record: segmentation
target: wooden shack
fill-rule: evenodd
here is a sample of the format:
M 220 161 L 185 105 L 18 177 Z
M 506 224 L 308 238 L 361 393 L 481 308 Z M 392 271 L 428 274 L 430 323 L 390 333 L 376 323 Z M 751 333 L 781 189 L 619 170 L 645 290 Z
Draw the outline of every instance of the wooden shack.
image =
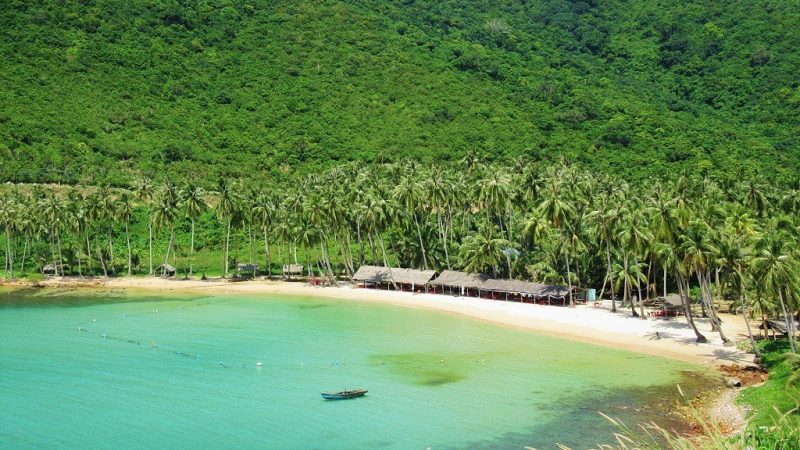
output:
M 390 290 L 393 289 L 415 292 L 424 292 L 427 285 L 436 274 L 435 270 L 423 270 L 404 268 L 392 268 L 388 267 L 364 265 L 360 267 L 353 276 L 353 280 L 359 287 Z
M 488 275 L 480 273 L 472 273 L 450 270 L 444 270 L 439 276 L 429 282 L 430 292 L 446 294 L 458 296 L 479 297 L 479 291 L 486 281 L 490 279 Z

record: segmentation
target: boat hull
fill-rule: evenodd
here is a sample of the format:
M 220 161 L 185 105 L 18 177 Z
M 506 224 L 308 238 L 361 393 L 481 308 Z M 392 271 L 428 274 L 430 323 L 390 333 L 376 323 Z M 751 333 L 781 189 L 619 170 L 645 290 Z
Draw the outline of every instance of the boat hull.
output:
M 368 391 L 364 389 L 357 390 L 349 391 L 345 391 L 330 393 L 321 393 L 322 398 L 326 400 L 339 400 L 350 399 L 364 396 Z

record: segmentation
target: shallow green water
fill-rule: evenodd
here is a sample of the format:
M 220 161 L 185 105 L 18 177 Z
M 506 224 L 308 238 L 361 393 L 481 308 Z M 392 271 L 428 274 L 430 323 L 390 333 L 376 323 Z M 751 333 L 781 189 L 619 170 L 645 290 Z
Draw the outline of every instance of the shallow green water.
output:
M 249 297 L 174 297 L 167 299 L 114 296 L 33 296 L 0 292 L 0 446 L 7 448 L 77 447 L 90 448 L 198 448 L 227 447 L 314 448 L 518 448 L 525 445 L 551 449 L 556 441 L 579 448 L 611 440 L 612 429 L 597 411 L 624 418 L 632 424 L 651 419 L 668 420 L 660 409 L 672 402 L 675 382 L 687 383 L 696 367 L 678 362 L 576 343 L 430 311 L 355 302 L 301 298 Z M 319 391 L 367 387 L 366 398 L 328 403 L 320 398 Z

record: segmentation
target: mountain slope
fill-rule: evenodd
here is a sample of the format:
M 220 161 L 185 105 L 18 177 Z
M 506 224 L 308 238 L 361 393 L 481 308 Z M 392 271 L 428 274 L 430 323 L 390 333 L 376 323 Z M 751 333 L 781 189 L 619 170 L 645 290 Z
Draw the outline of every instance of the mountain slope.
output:
M 741 2 L 615 1 L 606 2 L 526 1 L 412 1 L 134 2 L 119 1 L 7 2 L 0 15 L 0 150 L 2 180 L 123 183 L 140 174 L 251 175 L 306 171 L 338 161 L 411 157 L 427 160 L 456 160 L 469 151 L 492 158 L 565 156 L 599 170 L 631 175 L 665 172 L 676 169 L 745 172 L 756 169 L 794 174 L 799 170 L 800 88 L 793 70 L 800 66 L 800 32 L 795 25 L 800 19 L 796 2 L 754 1 Z

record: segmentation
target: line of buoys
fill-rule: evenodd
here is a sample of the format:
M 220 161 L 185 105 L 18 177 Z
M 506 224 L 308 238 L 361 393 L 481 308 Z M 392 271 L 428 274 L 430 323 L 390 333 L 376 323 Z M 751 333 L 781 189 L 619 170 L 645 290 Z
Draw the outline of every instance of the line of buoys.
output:
M 128 339 L 111 336 L 105 333 L 104 333 L 99 336 L 104 339 L 113 340 L 139 345 L 141 345 L 141 342 L 133 339 Z M 195 359 L 200 359 L 200 354 L 192 354 L 177 350 L 172 351 L 175 355 Z M 93 334 L 93 331 L 79 326 L 78 331 L 86 333 Z M 150 348 L 157 349 L 158 345 L 156 340 L 152 340 Z M 225 368 L 229 368 L 231 367 L 221 361 L 217 365 Z M 254 364 L 260 369 L 263 367 L 263 362 L 259 361 Z M 338 366 L 342 365 L 338 360 L 330 364 L 333 366 Z M 300 367 L 304 367 L 304 363 L 300 362 Z M 242 364 L 242 368 L 246 368 L 248 365 Z

